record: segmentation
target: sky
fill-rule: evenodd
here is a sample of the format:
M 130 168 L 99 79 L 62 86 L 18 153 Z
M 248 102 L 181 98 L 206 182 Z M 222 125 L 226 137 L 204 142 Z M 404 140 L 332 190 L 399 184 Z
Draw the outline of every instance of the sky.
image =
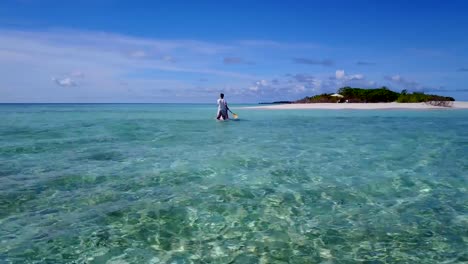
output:
M 0 5 L 0 103 L 208 103 L 216 100 L 220 92 L 224 92 L 229 103 L 250 103 L 292 100 L 323 93 L 332 93 L 344 86 L 372 88 L 385 86 L 392 90 L 431 93 L 453 97 L 457 100 L 468 102 L 468 1 L 339 1 L 177 1 L 128 1 L 92 0 L 70 1 L 35 0 L 1 0 Z

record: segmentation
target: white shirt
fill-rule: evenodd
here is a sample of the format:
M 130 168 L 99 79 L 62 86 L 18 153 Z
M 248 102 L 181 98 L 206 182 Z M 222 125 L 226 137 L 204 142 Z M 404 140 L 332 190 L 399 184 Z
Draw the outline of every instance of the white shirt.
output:
M 226 111 L 227 109 L 227 103 L 225 99 L 218 99 L 217 102 L 218 106 L 218 110 Z

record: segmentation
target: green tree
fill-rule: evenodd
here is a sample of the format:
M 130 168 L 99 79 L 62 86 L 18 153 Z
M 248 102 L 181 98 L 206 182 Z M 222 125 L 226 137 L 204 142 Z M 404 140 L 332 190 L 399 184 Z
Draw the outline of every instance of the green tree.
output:
M 399 93 L 392 91 L 384 86 L 380 88 L 369 89 L 357 88 L 347 86 L 339 89 L 337 92 L 343 96 L 342 101 L 347 100 L 354 103 L 389 102 L 411 103 L 426 102 L 449 102 L 454 101 L 454 98 L 435 95 L 425 94 L 421 92 L 408 93 L 406 89 Z M 310 97 L 306 97 L 295 102 L 299 103 L 336 103 L 337 99 L 336 97 L 332 97 L 331 94 L 321 94 Z M 445 105 L 436 103 L 436 105 Z

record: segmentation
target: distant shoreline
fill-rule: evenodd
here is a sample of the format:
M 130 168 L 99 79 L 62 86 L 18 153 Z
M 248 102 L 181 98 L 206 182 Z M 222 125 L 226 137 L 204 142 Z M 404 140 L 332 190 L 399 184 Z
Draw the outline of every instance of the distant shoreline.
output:
M 452 107 L 445 107 L 435 106 L 425 103 L 394 103 L 396 102 L 388 103 L 309 103 L 303 104 L 299 103 L 287 104 L 264 105 L 260 106 L 243 107 L 249 109 L 259 109 L 282 110 L 288 110 L 315 109 L 328 109 L 343 110 L 347 109 L 366 110 L 380 110 L 403 109 L 413 109 L 417 110 L 442 109 L 448 110 L 453 109 L 468 109 L 468 102 L 454 101 Z

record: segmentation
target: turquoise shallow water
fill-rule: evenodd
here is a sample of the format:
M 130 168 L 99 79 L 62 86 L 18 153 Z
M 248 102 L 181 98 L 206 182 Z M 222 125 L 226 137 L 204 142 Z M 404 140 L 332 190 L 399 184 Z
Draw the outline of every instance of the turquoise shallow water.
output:
M 0 263 L 347 263 L 460 263 L 468 260 L 468 110 L 432 111 L 337 111 L 316 110 L 278 111 L 237 109 L 241 121 L 214 122 L 215 107 L 206 105 L 149 105 L 0 105 Z

